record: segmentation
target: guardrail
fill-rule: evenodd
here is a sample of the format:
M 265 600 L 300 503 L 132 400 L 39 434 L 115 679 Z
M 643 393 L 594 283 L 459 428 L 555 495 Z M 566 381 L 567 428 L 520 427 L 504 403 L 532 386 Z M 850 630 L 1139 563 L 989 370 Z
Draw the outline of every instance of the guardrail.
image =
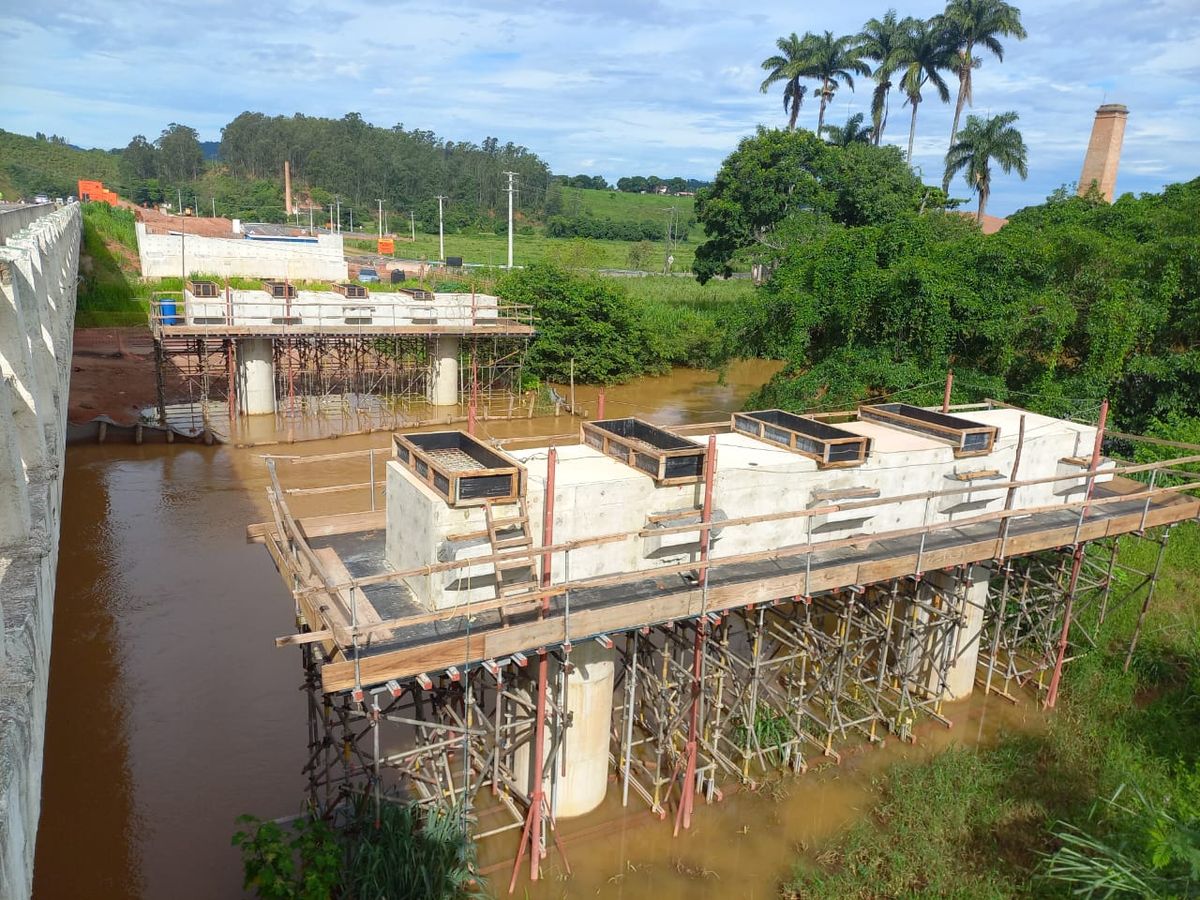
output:
M 427 301 L 398 292 L 377 292 L 363 298 L 348 298 L 330 290 L 327 298 L 271 298 L 264 290 L 261 297 L 238 297 L 230 289 L 218 298 L 197 298 L 185 292 L 155 292 L 149 303 L 149 325 L 156 338 L 174 335 L 218 336 L 248 334 L 444 333 L 471 332 L 526 334 L 535 328 L 532 306 L 509 303 L 490 295 L 468 294 L 440 294 Z

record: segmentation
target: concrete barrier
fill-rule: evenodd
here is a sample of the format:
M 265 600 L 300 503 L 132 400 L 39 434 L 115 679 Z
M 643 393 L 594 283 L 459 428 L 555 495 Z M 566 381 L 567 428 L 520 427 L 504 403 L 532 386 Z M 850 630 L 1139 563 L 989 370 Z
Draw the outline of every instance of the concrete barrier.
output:
M 0 657 L 0 897 L 19 899 L 30 897 L 40 802 L 45 720 L 61 504 L 64 449 L 81 224 L 79 204 L 57 208 L 46 206 L 0 213 L 0 363 L 0 607 L 5 625 Z

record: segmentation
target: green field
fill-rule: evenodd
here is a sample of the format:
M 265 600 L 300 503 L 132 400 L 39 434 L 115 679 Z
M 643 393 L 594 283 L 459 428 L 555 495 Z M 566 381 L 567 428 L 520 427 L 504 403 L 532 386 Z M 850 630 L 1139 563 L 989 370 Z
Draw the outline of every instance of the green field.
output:
M 598 218 L 609 218 L 615 220 L 661 220 L 666 225 L 668 208 L 675 207 L 680 221 L 685 221 L 694 217 L 694 197 L 682 197 L 667 195 L 645 194 L 563 187 L 564 213 L 569 216 L 588 213 Z
M 514 265 L 525 265 L 546 261 L 554 261 L 575 268 L 630 268 L 629 252 L 633 242 L 594 239 L 550 238 L 540 234 L 527 235 L 519 234 L 514 236 Z M 503 266 L 507 261 L 507 236 L 488 233 L 460 233 L 445 235 L 446 256 L 462 256 L 465 262 L 482 265 Z M 415 244 L 401 236 L 396 237 L 395 258 L 434 260 L 438 258 L 438 236 L 418 233 Z M 680 243 L 674 255 L 673 272 L 690 272 L 695 245 Z M 346 239 L 346 253 L 374 253 L 376 248 L 374 241 Z M 654 245 L 650 258 L 654 265 L 642 265 L 644 270 L 661 272 L 664 258 L 664 244 Z

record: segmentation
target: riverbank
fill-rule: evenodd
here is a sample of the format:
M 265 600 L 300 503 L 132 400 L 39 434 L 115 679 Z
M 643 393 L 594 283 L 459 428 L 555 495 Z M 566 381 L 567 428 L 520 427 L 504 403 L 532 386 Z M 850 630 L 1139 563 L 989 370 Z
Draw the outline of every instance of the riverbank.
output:
M 111 328 L 84 328 L 75 330 L 69 391 L 68 420 L 75 423 L 86 422 L 98 416 L 107 416 L 121 424 L 134 424 L 138 419 L 141 410 L 154 405 L 157 401 L 152 337 L 146 327 L 115 327 Z

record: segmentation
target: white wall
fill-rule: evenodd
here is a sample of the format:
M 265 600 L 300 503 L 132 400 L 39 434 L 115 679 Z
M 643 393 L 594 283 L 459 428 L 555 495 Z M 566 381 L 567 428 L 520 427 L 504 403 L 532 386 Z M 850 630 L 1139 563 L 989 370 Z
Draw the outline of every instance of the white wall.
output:
M 59 532 L 66 419 L 81 221 L 78 203 L 45 213 L 0 245 L 0 609 L 5 627 L 0 652 L 0 851 L 0 898 L 26 898 L 31 892 L 35 842 L 40 809 L 45 717 Z
M 186 265 L 187 274 L 200 273 L 227 277 L 232 276 L 344 281 L 348 278 L 342 235 L 318 235 L 316 244 L 296 244 L 234 238 L 218 238 L 193 235 L 164 235 L 148 233 L 143 222 L 135 225 L 143 277 L 179 277 Z

